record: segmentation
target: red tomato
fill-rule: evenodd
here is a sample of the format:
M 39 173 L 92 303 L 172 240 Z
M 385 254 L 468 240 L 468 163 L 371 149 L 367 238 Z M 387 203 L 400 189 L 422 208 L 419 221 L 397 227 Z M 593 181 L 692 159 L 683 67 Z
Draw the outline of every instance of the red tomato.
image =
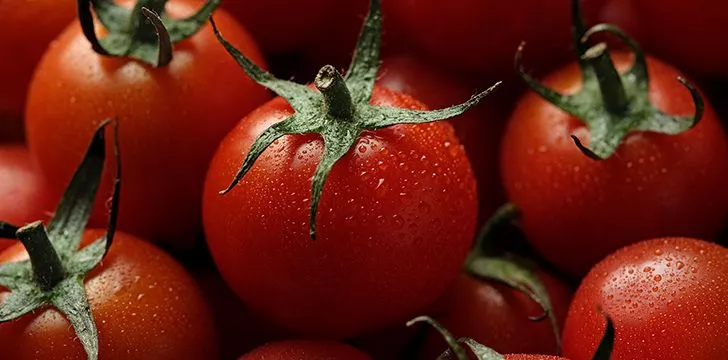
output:
M 151 244 L 126 234 L 117 232 L 109 253 L 100 264 L 86 276 L 85 286 L 91 308 L 99 333 L 99 353 L 102 359 L 213 359 L 217 354 L 216 337 L 209 310 L 191 276 L 172 258 Z M 83 359 L 87 357 L 69 322 L 56 309 L 46 309 L 0 325 L 0 351 L 4 358 L 16 360 L 31 359 L 53 359 L 60 360 Z M 18 244 L 0 253 L 0 264 L 27 259 L 27 254 L 22 245 Z M 83 244 L 88 244 L 104 234 L 104 230 L 89 230 L 84 233 Z M 2 292 L 0 299 L 4 299 L 8 293 Z
M 41 176 L 27 149 L 21 145 L 0 147 L 0 200 L 0 220 L 20 226 L 38 220 L 47 220 L 52 212 L 55 205 L 55 199 L 49 194 L 44 180 Z M 0 240 L 0 252 L 9 246 L 14 242 L 5 240 Z
M 120 228 L 154 241 L 162 241 L 179 246 L 189 244 L 200 230 L 200 195 L 207 165 L 219 142 L 241 117 L 268 98 L 267 91 L 242 75 L 242 71 L 217 41 L 208 24 L 190 38 L 175 45 L 175 57 L 168 66 L 157 69 L 133 60 L 100 56 L 92 51 L 77 22 L 66 29 L 45 55 L 37 71 L 29 93 L 26 122 L 29 147 L 47 178 L 53 179 L 51 186 L 60 194 L 86 150 L 88 138 L 105 117 L 118 116 L 120 145 L 126 159 L 124 166 L 124 192 L 120 207 Z M 263 59 L 246 31 L 223 11 L 216 11 L 215 19 L 230 41 L 255 61 L 262 64 Z M 174 0 L 167 3 L 170 15 L 176 17 L 188 15 L 201 6 L 199 1 Z M 105 223 L 105 206 L 97 206 L 93 218 L 99 224 Z M 101 193 L 110 193 L 110 173 L 105 186 Z
M 728 20 L 728 2 L 723 1 L 705 0 L 686 1 L 682 0 L 644 0 L 634 1 L 633 7 L 639 21 L 645 32 L 645 45 L 647 49 L 688 71 L 700 74 L 715 76 L 728 76 L 728 47 L 725 46 L 726 40 L 724 25 Z M 666 26 L 666 24 L 682 24 L 682 26 Z
M 513 55 L 521 41 L 528 41 L 529 55 L 541 63 L 540 68 L 547 68 L 561 60 L 571 53 L 570 47 L 566 46 L 559 48 L 553 44 L 569 44 L 571 19 L 570 0 L 556 0 L 552 1 L 532 0 L 503 1 L 495 0 L 467 0 L 453 1 L 431 0 L 398 0 L 385 2 L 391 16 L 388 20 L 399 24 L 418 46 L 439 60 L 467 71 L 474 71 L 488 75 L 500 76 L 513 73 Z M 604 0 L 592 0 L 583 4 L 587 14 L 592 14 Z
M 728 144 L 722 128 L 711 105 L 706 103 L 706 111 L 700 123 L 691 130 L 673 136 L 644 132 L 632 132 L 624 140 L 613 156 L 601 161 L 592 160 L 579 151 L 570 138 L 571 133 L 588 142 L 589 132 L 582 121 L 565 113 L 533 93 L 529 93 L 519 103 L 508 124 L 502 145 L 501 160 L 503 182 L 510 200 L 519 206 L 523 213 L 523 228 L 532 245 L 548 260 L 572 276 L 584 275 L 591 266 L 616 249 L 643 239 L 674 234 L 712 238 L 719 232 L 728 213 L 728 193 L 724 190 L 728 180 Z M 688 115 L 694 113 L 694 105 L 690 93 L 675 79 L 680 73 L 669 65 L 648 57 L 647 61 L 650 79 L 650 101 L 659 109 L 669 114 Z M 544 79 L 545 85 L 561 93 L 574 93 L 581 85 L 581 73 L 576 65 L 571 65 Z M 614 53 L 613 58 L 618 68 L 623 70 L 631 64 L 632 57 L 624 53 Z
M 339 360 L 372 360 L 369 356 L 350 346 L 342 343 L 322 341 L 290 340 L 285 341 L 270 343 L 259 348 L 239 358 L 239 360 Z
M 463 145 L 472 165 L 478 187 L 480 211 L 478 216 L 485 221 L 504 200 L 498 174 L 498 147 L 503 125 L 507 116 L 508 107 L 490 98 L 476 108 L 450 120 L 455 130 L 456 135 Z M 444 108 L 464 102 L 470 98 L 475 89 L 462 78 L 441 69 L 436 66 L 411 56 L 398 56 L 400 57 L 385 58 L 382 63 L 378 80 L 378 85 L 409 95 L 421 101 L 431 108 Z
M 217 193 L 227 187 L 255 138 L 267 127 L 292 115 L 294 110 L 281 98 L 277 98 L 252 112 L 222 143 L 210 166 L 203 198 L 203 215 L 208 244 L 218 267 L 228 283 L 248 305 L 287 328 L 308 335 L 335 338 L 346 338 L 405 321 L 433 303 L 457 275 L 472 241 L 477 213 L 476 188 L 470 165 L 450 125 L 444 121 L 422 125 L 401 125 L 362 134 L 352 150 L 334 165 L 323 190 L 317 219 L 318 235 L 315 241 L 310 240 L 309 223 L 311 178 L 322 154 L 323 144 L 318 135 L 284 136 L 265 150 L 242 181 L 226 196 Z M 424 110 L 422 104 L 405 95 L 375 86 L 371 104 Z
M 634 359 L 721 359 L 728 353 L 728 343 L 725 339 L 728 323 L 724 320 L 728 315 L 728 289 L 724 286 L 728 273 L 728 250 L 715 244 L 688 238 L 664 238 L 642 242 L 626 247 L 611 255 L 595 266 L 583 281 L 576 293 L 567 318 L 564 333 L 564 355 L 573 360 L 590 360 L 603 334 L 606 323 L 599 307 L 612 318 L 617 331 L 611 360 Z
M 556 356 L 544 355 L 522 354 L 511 354 L 509 355 L 504 355 L 505 360 L 569 360 L 562 357 Z
M 2 138 L 22 139 L 22 114 L 28 87 L 35 67 L 50 42 L 75 18 L 77 2 L 70 0 L 48 0 L 26 1 L 0 0 L 0 23 L 2 27 L 0 34 L 0 49 L 4 49 L 3 54 L 0 58 L 0 69 L 2 69 L 2 81 L 0 81 L 0 134 Z
M 528 318 L 543 314 L 542 308 L 526 295 L 503 284 L 475 279 L 470 275 L 462 274 L 442 299 L 434 317 L 457 338 L 468 337 L 500 353 L 531 353 L 558 354 L 560 350 L 557 345 L 554 332 L 548 318 L 535 322 Z M 548 291 L 555 315 L 562 326 L 572 294 L 568 287 L 556 278 L 540 271 L 539 276 Z M 425 356 L 421 359 L 434 359 L 448 347 L 440 335 L 432 331 Z

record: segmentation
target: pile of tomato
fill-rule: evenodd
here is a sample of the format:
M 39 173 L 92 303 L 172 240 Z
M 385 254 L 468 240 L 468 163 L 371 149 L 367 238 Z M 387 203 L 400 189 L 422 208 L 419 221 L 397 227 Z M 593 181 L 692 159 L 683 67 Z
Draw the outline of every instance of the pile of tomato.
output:
M 728 226 L 728 64 L 728 3 L 705 0 L 459 0 L 0 0 L 0 359 L 281 359 L 300 360 L 347 359 L 714 360 L 728 358 L 728 249 L 724 248 Z

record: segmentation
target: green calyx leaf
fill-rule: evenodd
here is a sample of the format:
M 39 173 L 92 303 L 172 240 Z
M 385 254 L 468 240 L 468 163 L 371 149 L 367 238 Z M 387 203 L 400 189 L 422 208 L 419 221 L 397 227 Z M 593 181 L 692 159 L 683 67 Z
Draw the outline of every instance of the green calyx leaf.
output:
M 167 0 L 139 0 L 131 10 L 115 4 L 113 0 L 78 0 L 78 13 L 83 32 L 91 44 L 94 51 L 104 56 L 127 57 L 135 59 L 156 67 L 163 67 L 171 62 L 173 54 L 172 45 L 193 35 L 205 24 L 219 4 L 221 0 L 208 0 L 198 12 L 186 19 L 172 19 L 165 15 L 165 7 Z M 94 17 L 91 8 L 99 20 L 108 31 L 108 35 L 101 39 L 97 37 L 94 27 Z
M 606 159 L 613 154 L 626 136 L 633 131 L 645 131 L 671 135 L 679 134 L 695 126 L 702 117 L 704 105 L 702 98 L 695 87 L 682 78 L 676 79 L 690 91 L 696 107 L 695 113 L 690 115 L 669 115 L 655 108 L 649 100 L 649 81 L 646 58 L 639 45 L 616 26 L 609 24 L 599 24 L 586 31 L 580 9 L 580 0 L 572 0 L 574 21 L 573 30 L 575 45 L 583 77 L 581 89 L 577 94 L 565 95 L 548 88 L 526 73 L 522 65 L 522 55 L 524 44 L 519 47 L 515 57 L 515 66 L 520 76 L 527 85 L 544 99 L 566 112 L 582 120 L 588 127 L 590 134 L 590 142 L 588 146 L 576 137 L 572 136 L 576 146 L 587 156 L 596 160 Z M 602 43 L 589 47 L 588 42 L 592 35 L 603 32 L 610 33 L 625 43 L 633 51 L 635 59 L 632 67 L 623 73 L 619 73 L 614 66 L 606 44 Z
M 615 339 L 615 329 L 614 324 L 612 320 L 608 314 L 601 312 L 605 317 L 606 322 L 606 326 L 604 334 L 600 343 L 592 359 L 595 360 L 610 360 L 613 350 Z
M 114 131 L 114 151 L 116 159 L 116 173 L 106 234 L 88 246 L 78 250 L 102 176 L 106 155 L 105 127 L 112 121 L 107 120 L 98 127 L 84 158 L 74 175 L 46 229 L 40 220 L 17 229 L 14 235 L 24 246 L 29 256 L 28 260 L 0 265 L 0 285 L 11 291 L 5 302 L 0 303 L 0 322 L 10 321 L 47 305 L 54 306 L 63 313 L 72 325 L 87 354 L 88 359 L 98 359 L 98 335 L 83 284 L 84 276 L 103 259 L 111 245 L 116 228 L 121 180 L 118 140 Z M 1 223 L 3 228 L 12 229 L 12 225 Z
M 448 360 L 452 359 L 461 360 L 469 360 L 470 358 L 467 350 L 461 345 L 464 345 L 475 355 L 477 360 L 505 360 L 502 355 L 470 338 L 461 338 L 456 340 L 454 336 L 443 326 L 435 320 L 426 316 L 421 316 L 411 320 L 407 324 L 408 327 L 420 323 L 425 323 L 436 329 L 441 335 L 448 345 L 449 349 L 439 356 L 437 360 Z
M 557 319 L 553 311 L 549 295 L 545 287 L 535 272 L 533 267 L 525 261 L 513 256 L 494 256 L 493 251 L 493 244 L 505 228 L 513 225 L 514 221 L 520 219 L 521 213 L 514 204 L 508 203 L 499 208 L 496 212 L 485 224 L 477 237 L 475 246 L 468 256 L 464 266 L 464 271 L 472 277 L 483 280 L 500 282 L 524 294 L 541 307 L 543 314 L 539 316 L 529 318 L 533 321 L 540 321 L 547 318 L 551 324 L 557 348 L 561 347 L 560 331 Z
M 467 102 L 444 109 L 432 111 L 421 111 L 369 105 L 379 65 L 379 52 L 382 24 L 380 0 L 371 0 L 369 13 L 365 21 L 349 71 L 344 77 L 331 65 L 324 66 L 317 75 L 314 83 L 317 91 L 307 86 L 276 78 L 259 67 L 223 38 L 211 17 L 213 29 L 219 41 L 247 74 L 252 79 L 287 100 L 295 112 L 292 116 L 266 129 L 254 142 L 246 156 L 240 169 L 228 187 L 220 192 L 224 195 L 232 190 L 243 178 L 266 148 L 281 136 L 313 133 L 320 134 L 324 142 L 324 153 L 312 179 L 312 197 L 310 215 L 310 237 L 316 239 L 316 214 L 326 178 L 336 162 L 348 152 L 363 131 L 380 129 L 399 124 L 415 124 L 432 122 L 447 119 L 461 114 L 474 106 L 497 87 L 498 83 L 485 91 L 474 96 Z

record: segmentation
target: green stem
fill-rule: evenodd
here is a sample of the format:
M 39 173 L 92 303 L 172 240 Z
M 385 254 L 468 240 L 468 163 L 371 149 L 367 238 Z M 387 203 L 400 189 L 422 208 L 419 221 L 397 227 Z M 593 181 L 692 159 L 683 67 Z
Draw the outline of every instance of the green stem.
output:
M 516 205 L 510 203 L 506 203 L 498 209 L 496 211 L 492 216 L 483 226 L 477 236 L 474 247 L 469 254 L 465 262 L 465 270 L 469 269 L 471 264 L 478 259 L 489 254 L 493 238 L 499 234 L 503 228 L 509 225 L 520 216 L 520 212 Z
M 50 240 L 43 224 L 41 221 L 37 221 L 20 228 L 17 232 L 17 236 L 25 248 L 29 256 L 34 275 L 40 286 L 45 291 L 50 291 L 66 277 L 65 270 L 57 253 Z
M 323 95 L 327 113 L 332 116 L 338 119 L 352 119 L 355 107 L 353 103 L 351 95 L 344 80 L 339 72 L 332 65 L 326 65 L 320 69 L 314 81 L 314 85 Z
M 596 74 L 600 89 L 603 102 L 605 107 L 609 113 L 616 115 L 622 115 L 626 113 L 629 103 L 621 77 L 614 65 L 607 47 L 606 43 L 600 43 L 587 50 L 582 58 L 589 64 Z

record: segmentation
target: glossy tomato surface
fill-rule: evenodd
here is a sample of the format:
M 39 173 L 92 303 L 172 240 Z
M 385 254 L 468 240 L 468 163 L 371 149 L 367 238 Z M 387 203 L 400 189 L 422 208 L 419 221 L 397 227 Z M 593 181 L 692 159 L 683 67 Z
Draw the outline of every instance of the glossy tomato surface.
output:
M 0 220 L 19 226 L 39 220 L 47 221 L 54 210 L 56 199 L 52 197 L 47 188 L 46 182 L 40 174 L 27 149 L 21 145 L 5 145 L 0 147 L 0 200 Z M 0 252 L 15 242 L 0 239 Z
M 0 84 L 0 139 L 23 139 L 22 117 L 27 91 L 34 69 L 50 42 L 75 18 L 77 2 L 72 0 L 40 0 L 34 1 L 0 0 L 0 23 L 2 27 L 0 34 L 0 50 L 3 54 L 0 58 L 0 70 L 2 74 Z
M 99 354 L 101 359 L 214 359 L 217 355 L 217 341 L 210 313 L 192 277 L 171 257 L 152 245 L 135 237 L 117 232 L 111 249 L 101 264 L 86 276 L 85 286 L 91 308 L 99 333 Z M 54 309 L 44 309 L 0 325 L 0 352 L 5 359 L 21 360 L 26 359 L 83 360 L 87 357 L 70 324 L 62 314 Z M 0 264 L 27 259 L 27 254 L 21 244 L 17 244 L 0 254 Z M 102 236 L 105 232 L 98 230 L 88 230 L 84 233 L 83 244 L 88 244 Z M 0 301 L 8 296 L 8 292 L 1 292 Z
M 604 317 L 599 311 L 598 306 L 612 318 L 617 333 L 611 360 L 642 359 L 678 360 L 683 359 L 707 360 L 723 358 L 728 351 L 724 335 L 728 329 L 728 324 L 724 320 L 728 314 L 728 289 L 724 285 L 728 277 L 728 250 L 718 245 L 699 240 L 686 238 L 665 238 L 641 242 L 624 248 L 611 255 L 594 267 L 583 281 L 576 293 L 567 318 L 564 333 L 564 355 L 573 360 L 590 360 L 602 337 L 606 324 Z
M 570 360 L 563 357 L 546 355 L 524 354 L 508 354 L 503 357 L 507 360 Z
M 313 242 L 309 236 L 311 179 L 321 156 L 323 144 L 318 135 L 286 136 L 273 143 L 259 158 L 241 182 L 226 196 L 217 194 L 229 184 L 256 136 L 269 126 L 291 115 L 293 111 L 283 99 L 277 98 L 254 111 L 235 128 L 222 143 L 210 166 L 204 194 L 203 211 L 206 238 L 216 263 L 226 281 L 250 307 L 289 329 L 306 335 L 333 338 L 346 338 L 406 321 L 434 302 L 456 276 L 472 241 L 477 213 L 476 188 L 470 165 L 448 122 L 417 125 L 402 125 L 363 134 L 350 151 L 336 164 L 326 180 L 317 217 L 317 238 Z M 372 104 L 418 109 L 424 105 L 407 96 L 376 87 L 372 99 Z
M 66 29 L 45 55 L 36 73 L 29 95 L 26 122 L 29 147 L 52 186 L 59 194 L 71 177 L 72 171 L 85 152 L 88 137 L 105 118 L 118 117 L 120 144 L 124 158 L 124 194 L 121 198 L 120 228 L 131 233 L 177 246 L 187 246 L 201 230 L 200 196 L 208 163 L 220 141 L 239 119 L 269 97 L 267 91 L 250 81 L 216 39 L 209 25 L 205 25 L 196 35 L 175 45 L 173 61 L 167 66 L 157 69 L 133 60 L 102 57 L 93 52 L 77 22 Z M 220 29 L 230 41 L 260 65 L 264 62 L 252 38 L 226 12 L 216 11 L 215 17 Z M 197 1 L 175 0 L 167 4 L 170 15 L 178 17 L 189 15 L 203 4 Z M 106 207 L 97 205 L 93 220 L 100 224 L 105 219 Z M 111 176 L 107 176 L 106 187 L 100 190 L 105 194 L 110 192 Z
M 614 155 L 603 161 L 594 161 L 579 151 L 569 136 L 573 134 L 588 143 L 590 134 L 583 122 L 563 112 L 533 93 L 528 93 L 519 103 L 509 122 L 502 144 L 501 159 L 502 177 L 509 199 L 519 206 L 523 213 L 523 228 L 531 243 L 549 261 L 572 276 L 582 276 L 597 262 L 620 247 L 645 239 L 672 235 L 693 236 L 711 239 L 720 231 L 728 213 L 728 193 L 724 189 L 728 179 L 728 142 L 712 106 L 706 102 L 705 114 L 697 126 L 681 134 L 673 136 L 634 131 L 624 139 Z M 680 73 L 673 67 L 649 57 L 650 99 L 657 108 L 669 114 L 690 115 L 695 112 L 691 94 L 675 79 Z M 576 65 L 571 65 L 549 76 L 543 83 L 561 93 L 574 93 L 581 85 L 581 75 Z M 625 69 L 632 61 L 631 56 L 616 52 L 613 57 L 619 69 Z
M 323 341 L 290 340 L 285 341 L 269 343 L 239 358 L 239 360 L 343 360 L 371 360 L 369 356 L 350 346 L 342 343 Z
M 480 280 L 466 274 L 461 274 L 459 278 L 453 283 L 441 300 L 435 318 L 457 338 L 468 337 L 500 353 L 527 353 L 558 354 L 559 350 L 551 323 L 547 317 L 537 322 L 530 319 L 544 314 L 542 308 L 526 295 L 503 284 L 489 281 Z M 555 316 L 561 327 L 565 319 L 572 293 L 568 287 L 555 277 L 542 272 L 538 274 L 548 292 Z M 423 359 L 434 359 L 448 347 L 439 334 L 431 331 L 428 347 Z
M 497 92 L 483 101 L 479 106 L 455 118 L 449 120 L 455 130 L 455 134 L 463 145 L 472 165 L 478 188 L 479 218 L 484 220 L 490 217 L 494 210 L 504 202 L 498 172 L 499 142 L 503 127 L 507 118 L 508 106 L 500 102 L 501 95 Z M 477 90 L 461 75 L 449 72 L 433 64 L 412 55 L 401 55 L 386 58 L 382 61 L 378 82 L 380 86 L 409 95 L 421 101 L 432 109 L 444 108 L 467 101 Z

